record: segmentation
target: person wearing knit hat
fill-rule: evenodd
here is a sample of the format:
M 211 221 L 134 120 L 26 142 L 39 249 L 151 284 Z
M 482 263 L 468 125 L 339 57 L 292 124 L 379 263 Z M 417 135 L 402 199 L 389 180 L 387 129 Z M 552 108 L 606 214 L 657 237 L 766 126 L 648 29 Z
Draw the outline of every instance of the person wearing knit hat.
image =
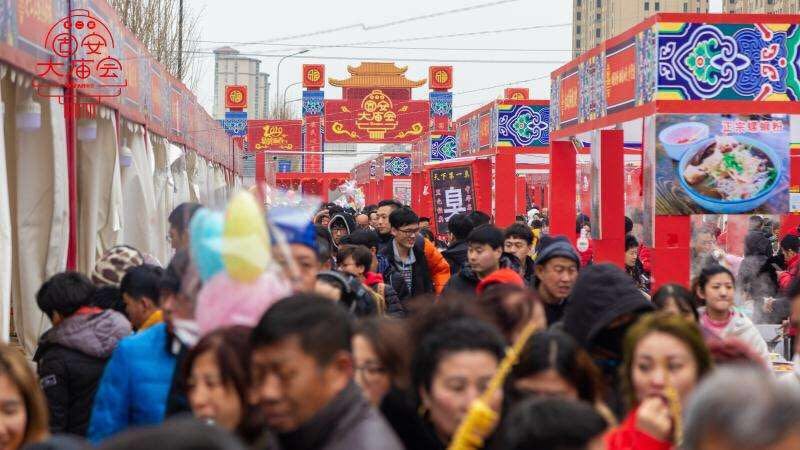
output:
M 573 288 L 562 319 L 562 329 L 578 341 L 590 354 L 606 376 L 606 385 L 612 391 L 608 404 L 616 414 L 621 417 L 623 406 L 618 369 L 622 359 L 622 351 L 623 339 L 629 327 L 642 315 L 654 310 L 654 306 L 638 288 L 630 277 L 623 270 L 612 264 L 604 263 L 589 266 L 582 270 Z
M 541 239 L 541 245 L 535 262 L 533 287 L 544 306 L 548 324 L 552 325 L 560 320 L 563 315 L 571 291 L 578 277 L 578 271 L 580 267 L 580 258 L 577 252 L 570 242 L 563 236 L 550 237 L 546 236 Z
M 500 269 L 487 276 L 480 281 L 476 289 L 477 294 L 480 295 L 489 287 L 500 284 L 508 285 L 512 285 L 520 287 L 524 287 L 525 285 L 524 281 L 520 275 L 512 269 L 504 268 L 505 269 Z
M 110 286 L 119 287 L 120 284 L 128 269 L 144 264 L 145 258 L 140 251 L 130 246 L 124 245 L 120 245 L 111 248 L 105 252 L 102 256 L 96 263 L 90 278 L 96 287 Z
M 315 225 L 310 221 L 306 220 L 298 223 L 291 220 L 285 220 L 281 217 L 270 216 L 270 220 L 275 226 L 278 232 L 282 233 L 289 250 L 289 254 L 292 258 L 297 268 L 297 276 L 292 276 L 292 284 L 294 292 L 313 292 L 317 276 L 322 267 L 324 261 L 320 259 L 320 244 Z M 276 245 L 274 253 L 276 261 L 286 269 L 288 265 L 280 245 Z M 291 270 L 286 270 L 286 274 L 291 274 Z

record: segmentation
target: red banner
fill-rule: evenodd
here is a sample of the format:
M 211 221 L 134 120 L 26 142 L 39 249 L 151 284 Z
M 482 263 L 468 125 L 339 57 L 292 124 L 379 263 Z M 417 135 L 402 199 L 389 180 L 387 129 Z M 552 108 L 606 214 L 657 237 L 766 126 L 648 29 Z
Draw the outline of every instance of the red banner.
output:
M 479 147 L 482 149 L 489 146 L 492 140 L 491 137 L 491 118 L 490 114 L 484 114 L 479 119 Z
M 635 41 L 632 40 L 628 43 L 607 51 L 605 62 L 605 72 L 604 76 L 607 111 L 610 113 L 632 106 L 636 98 L 636 52 Z
M 318 152 L 322 150 L 321 120 L 321 116 L 306 116 L 305 121 L 306 130 L 305 134 L 304 151 L 309 152 Z M 305 154 L 304 172 L 322 172 L 322 155 L 318 153 Z
M 578 115 L 579 83 L 578 71 L 576 70 L 562 78 L 559 94 L 559 103 L 560 125 L 570 124 L 577 121 Z
M 325 142 L 347 142 L 402 143 L 412 142 L 416 139 L 426 130 L 429 119 L 429 101 L 393 101 L 390 96 L 376 88 L 361 100 L 325 100 Z
M 269 150 L 287 150 L 296 151 L 301 149 L 301 134 L 302 121 L 298 120 L 248 120 L 248 151 L 255 152 Z

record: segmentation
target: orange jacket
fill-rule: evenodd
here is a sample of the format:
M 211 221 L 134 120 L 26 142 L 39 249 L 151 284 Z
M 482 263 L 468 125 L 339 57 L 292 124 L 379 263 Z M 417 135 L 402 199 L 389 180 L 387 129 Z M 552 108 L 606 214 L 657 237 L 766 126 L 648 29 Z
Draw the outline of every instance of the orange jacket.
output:
M 440 251 L 429 241 L 425 238 L 424 243 L 424 252 L 434 289 L 437 295 L 441 294 L 444 287 L 450 279 L 450 267 L 447 261 L 442 255 Z

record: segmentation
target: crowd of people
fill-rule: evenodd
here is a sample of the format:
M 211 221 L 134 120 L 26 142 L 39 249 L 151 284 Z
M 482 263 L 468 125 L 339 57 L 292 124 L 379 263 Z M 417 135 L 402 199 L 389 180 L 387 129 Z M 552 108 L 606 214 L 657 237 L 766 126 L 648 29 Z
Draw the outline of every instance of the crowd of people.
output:
M 800 448 L 800 370 L 779 376 L 773 372 L 767 344 L 753 323 L 753 315 L 775 314 L 776 322 L 800 320 L 799 239 L 791 234 L 780 240 L 781 262 L 761 220 L 753 219 L 744 260 L 734 269 L 712 249 L 708 230 L 697 231 L 693 285 L 668 284 L 651 293 L 650 252 L 632 235 L 633 221 L 626 219 L 625 268 L 594 261 L 587 216 L 578 216 L 575 236 L 550 236 L 546 211 L 535 210 L 502 229 L 480 210 L 449 216 L 447 237 L 432 233 L 431 221 L 391 198 L 357 211 L 326 203 L 307 222 L 270 222 L 278 279 L 249 293 L 247 299 L 264 303 L 259 316 L 212 307 L 242 296 L 214 287 L 192 246 L 194 220 L 206 209 L 197 204 L 180 204 L 169 217 L 174 256 L 166 267 L 130 246 L 116 246 L 105 253 L 91 274 L 64 272 L 52 276 L 39 289 L 35 301 L 53 325 L 41 338 L 32 365 L 16 347 L 0 346 L 0 449 L 59 449 L 104 448 L 323 450 L 393 449 L 710 450 L 779 450 Z M 740 308 L 742 301 L 759 303 L 755 311 Z M 751 283 L 761 277 L 775 289 Z

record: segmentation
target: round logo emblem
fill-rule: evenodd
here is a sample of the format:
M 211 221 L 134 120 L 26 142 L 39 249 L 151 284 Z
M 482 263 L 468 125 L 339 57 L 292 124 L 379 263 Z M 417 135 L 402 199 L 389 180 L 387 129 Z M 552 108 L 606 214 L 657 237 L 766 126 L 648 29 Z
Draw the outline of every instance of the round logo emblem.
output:
M 317 69 L 310 69 L 307 73 L 307 79 L 312 82 L 316 82 L 320 80 L 321 76 L 320 71 Z
M 242 91 L 237 89 L 238 90 L 232 90 L 229 95 L 230 100 L 234 103 L 238 103 L 237 104 L 241 102 L 243 98 L 243 94 Z
M 448 81 L 448 75 L 446 71 L 444 70 L 440 70 L 435 73 L 435 80 L 439 83 L 444 83 Z

